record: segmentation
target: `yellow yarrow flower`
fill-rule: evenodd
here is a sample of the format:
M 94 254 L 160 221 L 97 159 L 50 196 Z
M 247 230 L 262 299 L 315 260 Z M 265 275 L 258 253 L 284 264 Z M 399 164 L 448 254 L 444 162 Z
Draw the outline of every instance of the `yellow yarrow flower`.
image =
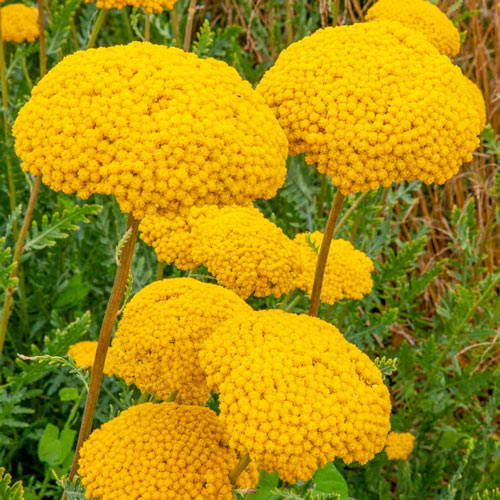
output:
M 246 205 L 256 198 L 271 198 L 284 181 L 286 171 L 287 141 L 272 112 L 248 82 L 242 80 L 236 70 L 225 63 L 211 58 L 203 59 L 179 49 L 155 45 L 145 42 L 134 42 L 126 45 L 79 51 L 64 58 L 34 88 L 30 99 L 20 111 L 13 127 L 16 149 L 24 170 L 43 177 L 43 181 L 53 189 L 85 198 L 94 193 L 114 194 L 123 212 L 130 213 L 138 220 L 149 214 L 173 217 L 187 212 L 192 206 L 215 205 Z
M 416 30 L 422 33 L 438 50 L 441 54 L 453 57 L 459 53 L 460 49 L 460 34 L 458 30 L 442 11 L 438 7 L 427 0 L 378 0 L 367 12 L 366 17 L 366 21 L 378 20 L 389 20 L 399 22 L 405 26 Z
M 208 408 L 192 406 L 180 406 L 173 403 L 145 403 L 128 409 L 93 432 L 87 441 L 82 445 L 78 472 L 86 489 L 86 497 L 104 500 L 169 500 L 191 499 L 196 500 L 232 500 L 232 488 L 228 475 L 238 462 L 237 454 L 226 445 L 226 435 L 216 414 Z M 249 488 L 258 483 L 257 469 L 252 465 L 238 479 L 238 487 Z
M 370 293 L 373 287 L 373 281 L 370 274 L 374 269 L 373 261 L 362 252 L 356 249 L 349 241 L 337 239 L 332 241 L 326 266 L 320 300 L 325 303 L 332 304 L 337 301 L 345 298 L 360 299 L 366 294 Z M 319 252 L 324 235 L 317 231 L 313 233 L 299 233 L 294 240 L 302 253 L 303 263 L 303 272 L 299 275 L 297 287 L 306 291 L 311 295 Z
M 457 173 L 462 163 L 471 160 L 473 151 L 479 144 L 478 134 L 481 130 L 481 113 L 473 103 L 468 82 L 458 67 L 453 65 L 448 57 L 442 55 L 418 32 L 393 21 L 373 21 L 354 25 L 319 30 L 284 50 L 274 65 L 263 77 L 257 88 L 274 111 L 289 140 L 291 154 L 305 153 L 307 162 L 330 176 L 333 184 L 340 187 L 343 194 L 365 191 L 405 180 L 420 180 L 426 183 L 443 183 Z
M 274 293 L 277 297 L 296 288 L 296 274 L 301 271 L 302 262 L 295 245 L 278 226 L 265 218 L 259 210 L 253 207 L 226 207 L 207 206 L 200 208 L 193 208 L 187 218 L 178 218 L 171 220 L 159 217 L 146 218 L 140 223 L 141 238 L 147 243 L 153 246 L 159 259 L 170 263 L 175 262 L 178 267 L 185 270 L 204 265 L 217 280 L 219 284 L 233 291 L 245 300 L 252 294 L 258 297 L 263 297 Z
M 473 104 L 476 108 L 480 116 L 480 125 L 481 131 L 485 126 L 487 121 L 486 110 L 486 106 L 483 94 L 479 88 L 474 82 L 467 78 L 466 79 L 466 84 L 469 94 L 471 100 Z
M 385 447 L 386 454 L 389 460 L 406 460 L 413 450 L 414 446 L 415 437 L 410 433 L 406 433 L 390 432 L 387 437 L 387 441 Z
M 0 9 L 1 21 L 1 31 L 0 35 L 5 42 L 13 42 L 17 43 L 28 42 L 34 42 L 39 35 L 38 14 L 38 10 L 33 7 L 29 7 L 20 3 L 15 3 L 4 6 Z
M 97 7 L 101 9 L 121 9 L 127 6 L 131 6 L 137 8 L 142 7 L 147 13 L 157 12 L 161 12 L 164 10 L 171 10 L 174 6 L 177 0 L 84 0 L 88 3 L 95 2 Z
M 72 358 L 78 368 L 85 369 L 90 369 L 93 367 L 97 346 L 97 341 L 83 341 L 72 345 L 67 352 L 68 356 Z M 117 374 L 116 367 L 114 361 L 114 355 L 112 347 L 109 347 L 107 354 L 103 374 L 110 376 Z
M 251 312 L 251 308 L 232 292 L 216 285 L 203 283 L 191 278 L 172 278 L 151 283 L 138 292 L 126 306 L 112 342 L 114 363 L 118 374 L 128 383 L 133 383 L 142 391 L 146 391 L 162 399 L 167 399 L 171 392 L 179 390 L 179 400 L 185 403 L 204 405 L 210 396 L 205 375 L 198 363 L 198 353 L 203 343 L 217 325 L 238 312 Z
M 390 397 L 379 370 L 357 347 L 347 342 L 335 327 L 317 318 L 274 310 L 238 314 L 219 325 L 208 339 L 200 353 L 200 362 L 206 373 L 209 386 L 219 393 L 220 416 L 230 434 L 229 445 L 242 453 L 247 452 L 258 467 L 269 472 L 278 471 L 281 479 L 290 482 L 310 479 L 318 467 L 338 457 L 349 463 L 355 461 L 364 464 L 383 448 L 390 425 Z

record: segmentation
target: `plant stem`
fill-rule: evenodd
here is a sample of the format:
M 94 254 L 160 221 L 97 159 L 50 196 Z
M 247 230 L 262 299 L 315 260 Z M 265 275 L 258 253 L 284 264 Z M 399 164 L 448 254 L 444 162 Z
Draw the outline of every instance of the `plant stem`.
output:
M 300 293 L 300 289 L 296 288 L 286 295 L 286 296 L 283 301 L 279 304 L 278 309 L 284 310 L 288 304 L 294 300 L 296 296 Z
M 130 18 L 127 10 L 127 6 L 126 6 L 121 9 L 123 20 L 124 18 L 125 24 L 130 43 L 134 40 L 134 36 L 132 30 L 130 22 Z
M 5 50 L 3 40 L 0 36 L 0 73 L 2 93 L 3 120 L 4 126 L 4 137 L 6 150 L 5 155 L 7 169 L 7 173 L 9 194 L 10 210 L 14 211 L 17 205 L 14 179 L 13 170 L 9 152 L 10 126 L 8 116 L 8 110 L 9 106 L 8 99 L 8 91 L 6 73 Z M 17 221 L 15 221 L 13 225 L 14 239 L 17 240 L 17 231 L 18 233 Z M 0 33 L 2 28 L 2 17 L 0 11 Z
M 326 174 L 321 174 L 321 182 L 319 195 L 317 201 L 317 210 L 318 216 L 322 217 L 323 215 L 323 207 L 325 200 L 328 188 L 328 182 Z
M 21 65 L 24 77 L 28 86 L 30 91 L 32 90 L 33 86 L 33 84 L 26 65 L 26 57 L 23 55 L 21 58 Z
M 177 398 L 179 392 L 180 391 L 176 390 L 170 393 L 166 401 L 167 402 L 175 402 Z
M 40 76 L 42 77 L 46 74 L 47 68 L 46 51 L 45 28 L 45 21 L 43 0 L 38 0 L 38 12 L 39 34 L 39 44 L 40 66 Z
M 105 9 L 101 9 L 98 15 L 92 31 L 89 39 L 86 48 L 89 49 L 94 47 L 100 30 L 105 19 L 107 14 L 107 10 Z
M 292 21 L 293 15 L 292 0 L 285 0 L 286 16 L 286 26 L 287 40 L 287 44 L 290 45 L 293 41 L 293 30 Z
M 37 176 L 31 191 L 30 197 L 22 226 L 17 238 L 13 260 L 14 268 L 11 273 L 11 278 L 16 278 L 18 274 L 19 270 L 20 257 L 21 257 L 27 232 L 29 228 L 37 197 L 41 183 L 41 176 Z M 0 332 L 0 354 L 2 353 L 7 329 L 10 310 L 13 297 L 13 287 L 9 287 L 6 292 L 2 313 Z
M 251 461 L 251 458 L 250 458 L 248 453 L 245 453 L 240 459 L 238 463 L 229 475 L 230 480 L 232 485 L 235 485 L 238 478 L 243 471 L 244 471 Z
M 343 226 L 351 216 L 352 214 L 357 208 L 362 201 L 368 196 L 370 192 L 369 191 L 364 193 L 363 193 L 359 196 L 357 198 L 336 226 L 334 232 L 333 236 L 335 237 Z
M 145 12 L 145 31 L 144 35 L 145 37 L 145 41 L 148 42 L 150 41 L 150 32 L 151 16 L 149 12 Z
M 165 263 L 160 261 L 158 261 L 157 268 L 156 280 L 160 280 L 163 279 Z
M 338 219 L 345 196 L 341 192 L 340 188 L 337 189 L 327 223 L 325 229 L 316 267 L 314 281 L 310 301 L 309 316 L 317 316 L 319 308 L 321 292 L 328 255 L 336 223 Z
M 183 48 L 185 52 L 189 52 L 191 43 L 192 32 L 193 28 L 194 17 L 196 9 L 196 4 L 197 0 L 190 0 L 190 4 L 188 10 L 188 16 L 187 21 Z
M 175 4 L 171 11 L 171 18 L 174 35 L 176 40 L 177 46 L 179 49 L 182 45 L 182 42 L 180 32 L 179 22 L 179 18 L 176 6 L 178 4 Z
M 133 256 L 135 244 L 137 237 L 139 221 L 129 214 L 127 222 L 127 232 L 129 236 L 124 243 L 116 272 L 115 279 L 101 327 L 99 338 L 90 381 L 88 394 L 82 419 L 79 436 L 74 458 L 69 477 L 70 482 L 77 472 L 80 448 L 90 434 L 99 395 L 105 361 L 113 329 L 115 323 L 126 285 Z
M 334 27 L 338 26 L 338 18 L 339 14 L 340 0 L 334 0 L 334 4 L 332 20 L 332 26 Z

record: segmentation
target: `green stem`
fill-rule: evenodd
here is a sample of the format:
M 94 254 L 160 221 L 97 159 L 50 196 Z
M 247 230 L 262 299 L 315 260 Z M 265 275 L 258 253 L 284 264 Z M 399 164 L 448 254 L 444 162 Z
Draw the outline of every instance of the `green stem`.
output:
M 292 0 L 285 0 L 286 18 L 287 45 L 288 44 L 289 46 L 293 41 L 293 30 L 292 21 L 293 15 Z
M 157 268 L 156 280 L 160 280 L 163 279 L 164 273 L 165 262 L 158 261 Z
M 72 409 L 63 427 L 69 429 L 74 418 L 79 408 L 81 402 L 85 396 L 86 392 L 86 391 L 85 387 L 80 393 L 78 397 L 75 401 Z
M 33 89 L 33 84 L 27 68 L 26 61 L 26 57 L 23 55 L 21 58 L 21 63 L 22 69 L 25 79 L 31 93 L 32 87 Z
M 39 500 L 43 499 L 49 483 L 51 472 L 51 468 L 47 466 L 45 468 L 45 473 L 43 483 L 42 483 L 40 491 L 37 496 L 37 500 Z
M 338 25 L 339 10 L 340 4 L 340 0 L 334 0 L 334 6 L 332 20 L 332 26 L 335 27 Z
M 188 10 L 188 16 L 187 20 L 185 33 L 184 44 L 183 48 L 185 52 L 189 52 L 191 44 L 192 33 L 193 27 L 194 18 L 196 10 L 196 6 L 197 0 L 190 0 L 190 4 Z
M 125 25 L 129 39 L 131 43 L 134 39 L 133 31 L 132 31 L 129 14 L 128 13 L 126 5 L 121 11 L 125 22 Z
M 94 47 L 97 40 L 97 37 L 106 17 L 107 13 L 107 9 L 101 9 L 98 15 L 92 31 L 89 39 L 86 48 L 89 49 Z
M 284 299 L 280 304 L 278 307 L 278 309 L 284 310 L 289 303 L 296 297 L 299 292 L 300 294 L 300 290 L 296 288 L 289 293 L 288 293 Z
M 179 392 L 180 391 L 176 390 L 170 393 L 166 401 L 167 402 L 175 402 L 178 396 Z
M 299 294 L 286 306 L 284 310 L 287 312 L 292 311 L 297 304 L 303 299 L 304 295 L 304 293 L 303 292 L 299 292 Z
M 38 11 L 39 33 L 39 44 L 40 66 L 40 76 L 42 77 L 46 74 L 47 70 L 46 48 L 45 31 L 45 21 L 43 0 L 38 0 Z
M 141 404 L 147 402 L 150 396 L 150 394 L 146 391 L 142 393 L 139 399 L 138 400 L 137 404 Z
M 180 28 L 179 17 L 176 6 L 178 4 L 175 4 L 171 11 L 171 18 L 173 30 L 176 41 L 177 47 L 180 48 L 182 47 L 182 41 L 180 33 Z
M 345 302 L 336 323 L 336 327 L 341 331 L 342 331 L 343 326 L 347 313 L 349 309 L 349 302 Z
M 151 17 L 150 13 L 146 12 L 145 13 L 145 41 L 148 42 L 150 41 L 151 19 Z

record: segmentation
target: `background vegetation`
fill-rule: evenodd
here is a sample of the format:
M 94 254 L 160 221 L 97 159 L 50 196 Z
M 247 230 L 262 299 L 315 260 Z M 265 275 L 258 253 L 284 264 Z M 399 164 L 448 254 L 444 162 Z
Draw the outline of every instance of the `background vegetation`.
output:
M 385 369 L 393 400 L 393 430 L 416 434 L 416 448 L 408 461 L 389 462 L 383 452 L 365 467 L 335 464 L 348 483 L 350 496 L 362 500 L 398 498 L 402 500 L 498 498 L 482 492 L 500 485 L 499 407 L 500 403 L 500 166 L 500 18 L 498 5 L 490 0 L 444 0 L 439 4 L 461 30 L 464 43 L 457 62 L 484 93 L 489 121 L 473 161 L 443 187 L 408 183 L 364 195 L 352 196 L 344 206 L 337 236 L 350 239 L 376 262 L 374 291 L 361 301 L 341 301 L 320 314 L 340 328 L 349 340 L 361 347 L 372 358 L 397 359 L 397 370 Z M 42 185 L 24 255 L 4 352 L 0 362 L 0 464 L 17 480 L 23 480 L 26 500 L 58 498 L 62 491 L 55 478 L 67 474 L 86 391 L 87 375 L 76 370 L 65 356 L 68 346 L 79 340 L 96 339 L 115 271 L 115 246 L 123 233 L 125 220 L 112 198 L 94 196 L 86 201 L 54 192 Z M 196 6 L 193 50 L 199 55 L 219 58 L 234 66 L 244 78 L 255 84 L 284 47 L 322 26 L 331 25 L 336 17 L 335 2 L 324 0 L 205 0 Z M 299 157 L 290 159 L 287 181 L 275 199 L 258 203 L 259 208 L 288 234 L 323 229 L 335 189 Z M 96 15 L 96 6 L 76 0 L 46 0 L 48 68 L 67 54 L 86 46 Z M 26 205 L 32 179 L 21 172 L 11 141 L 0 141 L 2 164 L 8 154 L 15 164 L 15 183 L 20 206 L 11 213 L 4 164 L 0 174 L 0 292 L 8 287 L 14 222 Z M 39 73 L 38 48 L 36 44 L 7 44 L 7 69 L 9 85 L 9 116 L 11 123 L 31 92 L 23 67 L 24 60 L 31 79 L 35 84 Z M 113 45 L 143 38 L 144 12 L 129 8 L 110 12 L 98 38 L 98 45 Z M 138 399 L 140 394 L 119 380 L 105 379 L 96 421 L 103 422 Z M 180 22 L 178 34 L 168 12 L 152 16 L 151 37 L 154 43 L 180 46 L 186 24 L 189 0 L 179 0 L 176 8 Z M 139 241 L 133 266 L 133 292 L 156 278 L 157 263 L 153 250 Z M 340 4 L 338 23 L 359 22 L 372 1 L 346 0 Z M 278 298 L 249 299 L 253 307 L 276 307 Z M 1 498 L 17 499 L 15 490 L 10 497 L 0 481 Z M 165 276 L 184 275 L 173 267 L 165 267 Z M 308 304 L 304 298 L 292 310 L 306 311 Z M 16 355 L 43 356 L 37 363 Z

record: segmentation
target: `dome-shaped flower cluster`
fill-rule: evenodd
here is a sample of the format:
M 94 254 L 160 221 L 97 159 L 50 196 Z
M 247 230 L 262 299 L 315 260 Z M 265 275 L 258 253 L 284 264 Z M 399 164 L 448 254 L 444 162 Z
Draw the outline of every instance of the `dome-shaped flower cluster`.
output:
M 117 328 L 112 344 L 114 362 L 118 374 L 128 383 L 133 383 L 142 391 L 146 391 L 162 399 L 167 399 L 171 392 L 179 390 L 179 400 L 185 403 L 204 405 L 210 396 L 205 377 L 198 361 L 198 352 L 203 342 L 217 325 L 238 312 L 245 313 L 251 312 L 251 308 L 232 292 L 216 285 L 203 283 L 191 278 L 176 278 L 153 282 L 137 293 L 127 305 Z
M 97 341 L 83 341 L 72 345 L 69 349 L 67 354 L 74 362 L 78 368 L 85 369 L 91 369 L 93 365 L 97 348 Z M 105 361 L 105 364 L 103 372 L 105 375 L 112 376 L 118 373 L 114 361 L 113 347 L 109 347 Z
M 480 116 L 480 130 L 484 129 L 487 120 L 486 111 L 486 106 L 483 94 L 479 88 L 474 82 L 467 78 L 466 79 L 466 84 L 469 94 L 471 101 L 476 108 Z
M 361 299 L 365 294 L 370 293 L 373 287 L 373 281 L 370 274 L 374 269 L 373 261 L 362 252 L 358 250 L 348 241 L 341 239 L 336 239 L 331 241 L 331 246 L 325 270 L 324 279 L 320 300 L 325 303 L 331 304 L 344 298 Z M 303 272 L 300 276 L 298 287 L 311 294 L 318 257 L 318 252 L 323 240 L 323 235 L 320 231 L 312 233 L 299 233 L 294 240 L 301 249 L 303 261 Z
M 25 41 L 30 42 L 34 42 L 39 35 L 38 14 L 38 10 L 33 7 L 29 7 L 21 3 L 14 3 L 1 8 L 2 28 L 0 35 L 5 42 L 12 42 L 21 43 Z
M 387 441 L 385 447 L 385 451 L 389 460 L 406 460 L 414 448 L 414 444 L 415 438 L 411 433 L 406 433 L 390 432 L 387 437 Z
M 56 191 L 75 192 L 83 199 L 94 193 L 114 194 L 122 210 L 140 219 L 149 214 L 175 215 L 186 212 L 191 206 L 245 204 L 255 199 L 272 197 L 284 181 L 287 141 L 272 112 L 248 82 L 243 81 L 236 71 L 225 63 L 211 58 L 203 59 L 179 49 L 155 45 L 145 42 L 135 42 L 128 45 L 79 51 L 65 58 L 50 71 L 33 90 L 30 100 L 20 111 L 13 128 L 17 152 L 24 170 L 43 177 L 43 181 Z
M 174 262 L 180 269 L 191 270 L 201 265 L 205 266 L 221 285 L 233 291 L 246 300 L 252 293 L 258 297 L 273 294 L 277 297 L 298 288 L 311 293 L 317 259 L 317 254 L 311 245 L 320 246 L 323 236 L 321 232 L 298 234 L 294 240 L 290 240 L 279 227 L 267 219 L 254 207 L 212 207 L 192 208 L 187 218 L 146 217 L 141 223 L 141 238 L 148 244 L 152 245 L 159 259 L 168 263 Z M 331 304 L 343 298 L 360 298 L 371 291 L 373 284 L 370 273 L 374 270 L 372 261 L 361 251 L 354 249 L 351 243 L 343 240 L 333 240 L 326 270 L 321 300 Z
M 281 479 L 291 482 L 310 479 L 318 466 L 339 457 L 347 463 L 354 461 L 364 464 L 383 448 L 390 425 L 390 397 L 379 370 L 358 348 L 346 341 L 335 327 L 317 318 L 272 310 L 239 314 L 221 324 L 208 339 L 200 354 L 200 362 L 207 375 L 209 386 L 219 392 L 220 416 L 230 434 L 229 445 L 242 453 L 247 452 L 258 467 L 271 472 L 277 470 Z
M 86 498 L 97 497 L 101 500 L 171 500 L 189 499 L 198 500 L 229 500 L 233 498 L 229 474 L 238 462 L 237 453 L 226 446 L 226 436 L 217 416 L 210 409 L 193 406 L 180 406 L 173 403 L 145 403 L 128 409 L 93 432 L 82 448 L 79 463 L 79 474 L 86 489 Z M 238 480 L 239 487 L 253 487 L 257 481 L 256 468 L 250 467 L 248 472 L 243 473 Z
M 155 12 L 161 12 L 164 10 L 171 10 L 174 6 L 177 0 L 85 0 L 87 4 L 95 1 L 97 7 L 101 9 L 121 9 L 127 6 L 131 6 L 137 8 L 142 7 L 145 11 L 150 13 Z
M 366 18 L 367 21 L 376 20 L 390 20 L 399 22 L 405 26 L 416 30 L 422 33 L 438 50 L 441 54 L 453 57 L 459 53 L 460 49 L 460 34 L 458 30 L 442 11 L 438 7 L 427 0 L 379 0 L 367 11 Z
M 478 135 L 481 129 L 481 114 L 471 100 L 470 88 L 461 70 L 432 46 L 422 34 L 393 21 L 373 21 L 354 25 L 323 29 L 291 45 L 281 53 L 275 64 L 263 77 L 257 88 L 274 111 L 289 140 L 291 154 L 305 153 L 308 164 L 316 164 L 319 171 L 329 175 L 333 183 L 345 194 L 390 186 L 392 182 L 418 179 L 426 183 L 443 183 L 457 173 L 462 163 L 472 159 L 472 153 L 479 143 Z

